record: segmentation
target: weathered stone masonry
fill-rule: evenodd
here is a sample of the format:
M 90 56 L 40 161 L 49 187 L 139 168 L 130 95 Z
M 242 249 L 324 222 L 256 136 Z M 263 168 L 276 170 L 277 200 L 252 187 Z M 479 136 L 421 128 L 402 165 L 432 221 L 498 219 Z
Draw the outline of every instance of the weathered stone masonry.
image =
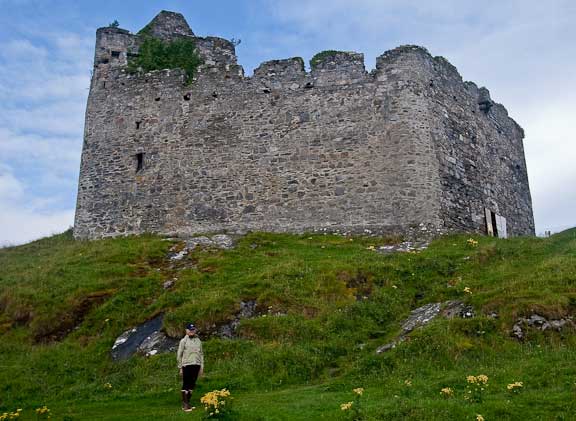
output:
M 119 28 L 102 28 L 97 31 L 95 66 L 88 102 L 74 234 L 78 239 L 149 232 L 177 235 L 216 231 L 241 232 L 252 230 L 299 232 L 320 229 L 356 232 L 404 233 L 411 230 L 486 232 L 486 209 L 506 219 L 508 235 L 529 235 L 535 232 L 522 142 L 523 132 L 501 105 L 491 102 L 488 91 L 462 79 L 455 68 L 441 57 L 433 57 L 422 47 L 402 46 L 378 56 L 376 70 L 366 73 L 362 53 L 339 53 L 326 56 L 308 73 L 301 58 L 265 62 L 246 78 L 231 42 L 216 37 L 196 37 L 180 14 L 162 11 L 146 28 L 148 34 L 165 39 L 193 36 L 204 63 L 189 86 L 182 70 L 167 70 L 135 75 L 125 72 L 129 55 L 137 54 L 141 37 Z

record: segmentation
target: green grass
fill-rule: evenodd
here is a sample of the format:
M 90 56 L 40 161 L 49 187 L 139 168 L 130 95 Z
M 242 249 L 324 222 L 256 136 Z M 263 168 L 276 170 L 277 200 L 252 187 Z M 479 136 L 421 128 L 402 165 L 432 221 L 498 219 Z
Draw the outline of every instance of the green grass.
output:
M 534 312 L 552 318 L 573 316 L 576 312 L 576 228 L 548 238 L 519 238 L 504 240 L 476 236 L 478 247 L 467 244 L 467 235 L 438 238 L 425 252 L 382 255 L 368 249 L 394 239 L 310 234 L 304 235 L 254 233 L 244 236 L 233 250 L 198 249 L 173 268 L 165 256 L 176 243 L 152 236 L 86 241 L 73 241 L 70 232 L 0 251 L 0 412 L 23 408 L 21 419 L 34 419 L 33 409 L 46 404 L 56 419 L 200 419 L 202 411 L 187 415 L 178 410 L 178 381 L 174 355 L 135 358 L 119 363 L 111 362 L 109 351 L 116 337 L 125 330 L 162 312 L 166 331 L 178 337 L 185 322 L 194 320 L 204 333 L 231 318 L 240 308 L 240 300 L 257 300 L 259 317 L 241 322 L 238 340 L 206 339 L 206 377 L 201 380 L 195 398 L 212 389 L 227 387 L 233 392 L 238 419 L 275 420 L 347 419 L 339 404 L 353 400 L 352 387 L 365 387 L 362 399 L 366 419 L 475 419 L 477 413 L 488 419 L 573 420 L 576 397 L 576 342 L 572 329 L 561 333 L 530 331 L 522 344 L 510 337 L 510 330 L 516 319 Z M 473 305 L 478 315 L 474 319 L 437 320 L 412 334 L 409 340 L 381 356 L 373 351 L 398 333 L 401 322 L 418 305 L 457 298 Z M 466 402 L 466 375 L 488 374 L 489 384 L 481 403 Z M 516 396 L 508 392 L 505 385 L 520 380 L 525 386 Z M 453 388 L 456 396 L 446 400 L 439 392 L 444 386 Z M 173 289 L 163 290 L 164 280 L 177 278 Z M 497 320 L 488 316 L 497 311 Z
M 343 51 L 331 50 L 325 50 L 314 55 L 309 62 L 312 69 L 316 68 L 319 64 L 328 58 L 342 53 L 347 53 Z
M 130 58 L 127 68 L 129 72 L 136 73 L 141 69 L 145 72 L 157 70 L 181 68 L 186 71 L 188 84 L 192 83 L 197 68 L 202 64 L 202 60 L 198 54 L 195 43 L 192 39 L 186 38 L 180 38 L 170 41 L 164 41 L 150 36 L 146 36 L 139 47 L 137 56 Z M 147 35 L 149 30 L 147 25 L 139 34 Z

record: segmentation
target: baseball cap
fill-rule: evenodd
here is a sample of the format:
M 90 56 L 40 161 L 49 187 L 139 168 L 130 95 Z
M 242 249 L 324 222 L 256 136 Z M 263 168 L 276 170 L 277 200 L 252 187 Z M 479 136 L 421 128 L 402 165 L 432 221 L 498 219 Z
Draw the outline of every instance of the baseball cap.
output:
M 189 330 L 196 330 L 196 326 L 192 323 L 188 323 L 186 326 L 186 329 Z

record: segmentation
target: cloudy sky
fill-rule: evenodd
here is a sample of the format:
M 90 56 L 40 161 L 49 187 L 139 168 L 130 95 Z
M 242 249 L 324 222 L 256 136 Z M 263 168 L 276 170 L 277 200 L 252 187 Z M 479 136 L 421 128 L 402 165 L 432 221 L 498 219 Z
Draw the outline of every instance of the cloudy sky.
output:
M 122 28 L 136 32 L 163 9 L 182 12 L 197 35 L 212 35 L 243 40 L 237 50 L 240 62 L 248 75 L 262 61 L 301 55 L 307 61 L 317 52 L 328 49 L 359 51 L 365 53 L 367 69 L 373 68 L 376 56 L 401 44 L 425 45 L 432 54 L 444 56 L 459 69 L 464 78 L 489 88 L 493 99 L 504 104 L 511 115 L 526 131 L 525 147 L 536 221 L 537 233 L 576 226 L 576 92 L 576 2 L 572 0 L 485 0 L 481 2 L 464 2 L 459 0 L 227 0 L 204 2 L 193 0 L 153 1 L 131 0 L 0 0 L 0 218 L 0 245 L 17 244 L 67 229 L 73 221 L 85 106 L 92 64 L 95 29 L 118 19 Z

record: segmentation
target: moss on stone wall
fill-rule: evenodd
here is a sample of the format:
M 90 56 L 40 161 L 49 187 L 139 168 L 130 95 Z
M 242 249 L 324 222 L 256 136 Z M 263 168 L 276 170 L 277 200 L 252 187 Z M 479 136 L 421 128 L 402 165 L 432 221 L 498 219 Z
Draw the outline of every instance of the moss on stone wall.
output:
M 325 50 L 314 55 L 310 61 L 310 65 L 312 69 L 318 66 L 318 64 L 322 62 L 327 57 L 342 53 L 344 53 L 343 51 L 333 50 Z
M 147 37 L 140 46 L 138 55 L 130 59 L 128 66 L 129 72 L 146 71 L 180 68 L 186 71 L 187 75 L 187 82 L 190 83 L 198 67 L 202 61 L 196 50 L 196 46 L 194 40 L 183 38 L 179 38 L 169 42 L 164 42 L 156 38 Z
M 140 30 L 137 34 L 137 35 L 144 36 L 151 36 L 152 31 L 152 27 L 151 23 L 148 23 L 147 25 Z
M 293 59 L 298 61 L 301 65 L 301 70 L 304 71 L 305 71 L 305 66 L 304 59 L 301 57 L 293 57 Z

